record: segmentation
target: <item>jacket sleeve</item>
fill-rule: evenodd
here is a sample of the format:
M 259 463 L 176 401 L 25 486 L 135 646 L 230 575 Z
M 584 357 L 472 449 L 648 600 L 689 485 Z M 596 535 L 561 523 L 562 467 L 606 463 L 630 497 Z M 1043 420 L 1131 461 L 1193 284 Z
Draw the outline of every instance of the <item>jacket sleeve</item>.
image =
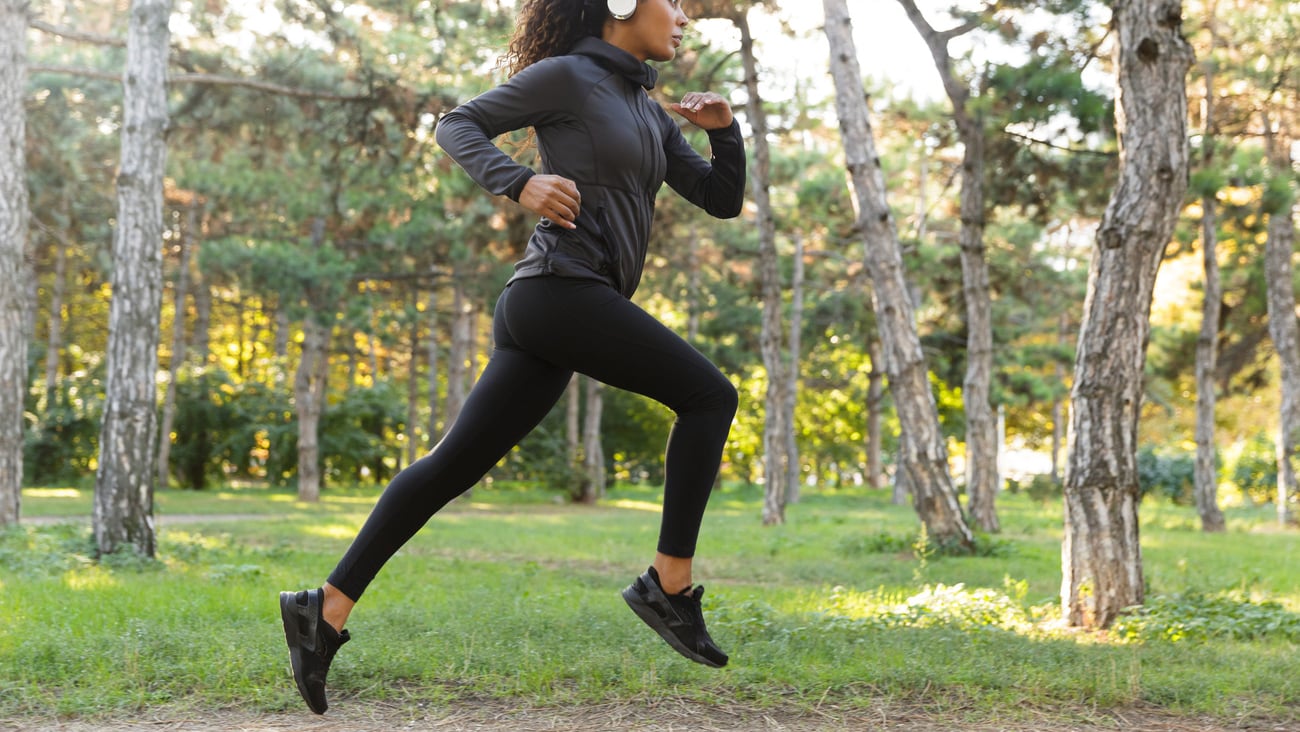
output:
M 518 163 L 491 142 L 500 134 L 532 126 L 540 126 L 560 119 L 575 85 L 562 58 L 553 58 L 538 62 L 517 73 L 507 82 L 457 107 L 442 117 L 435 131 L 435 140 L 480 186 L 495 195 L 505 195 L 516 202 L 534 170 Z
M 718 218 L 732 218 L 738 216 L 743 208 L 746 180 L 746 162 L 743 138 L 738 123 L 734 119 L 730 127 L 707 131 L 711 148 L 711 159 L 706 161 L 691 147 L 672 118 L 664 111 L 661 116 L 667 123 L 664 136 L 664 146 L 668 166 L 665 180 L 670 187 L 692 203 Z

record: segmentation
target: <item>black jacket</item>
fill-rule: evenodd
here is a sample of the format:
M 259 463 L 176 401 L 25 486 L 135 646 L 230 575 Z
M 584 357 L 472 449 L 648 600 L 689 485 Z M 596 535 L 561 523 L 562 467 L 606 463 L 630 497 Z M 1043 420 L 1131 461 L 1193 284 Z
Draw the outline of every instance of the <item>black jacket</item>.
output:
M 745 154 L 738 125 L 708 132 L 713 157 L 710 163 L 692 149 L 669 114 L 645 93 L 656 83 L 658 72 L 626 52 L 593 36 L 579 41 L 568 55 L 544 59 L 515 74 L 508 82 L 456 108 L 440 119 L 435 139 L 485 190 L 517 200 L 534 171 L 517 163 L 491 143 L 499 134 L 531 126 L 535 129 L 544 172 L 574 180 L 581 196 L 580 213 L 573 231 L 542 217 L 511 280 L 546 275 L 600 279 L 630 298 L 640 283 L 657 192 L 664 182 L 695 205 L 720 218 L 736 217 L 742 209 L 745 183 Z

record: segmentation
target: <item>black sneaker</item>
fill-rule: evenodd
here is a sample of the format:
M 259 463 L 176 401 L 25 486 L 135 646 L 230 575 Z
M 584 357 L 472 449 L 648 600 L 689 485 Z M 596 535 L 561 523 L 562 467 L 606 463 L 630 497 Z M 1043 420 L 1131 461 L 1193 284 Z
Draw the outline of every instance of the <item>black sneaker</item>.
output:
M 313 712 L 323 714 L 328 708 L 325 693 L 325 681 L 331 662 L 338 648 L 351 639 L 348 631 L 336 632 L 322 617 L 323 589 L 280 593 L 280 608 L 294 677 L 301 695 Z
M 706 630 L 701 608 L 702 586 L 688 588 L 680 594 L 668 595 L 662 590 L 657 571 L 651 567 L 622 592 L 622 596 L 634 612 L 680 654 L 698 663 L 717 668 L 725 666 L 730 659 L 713 641 Z

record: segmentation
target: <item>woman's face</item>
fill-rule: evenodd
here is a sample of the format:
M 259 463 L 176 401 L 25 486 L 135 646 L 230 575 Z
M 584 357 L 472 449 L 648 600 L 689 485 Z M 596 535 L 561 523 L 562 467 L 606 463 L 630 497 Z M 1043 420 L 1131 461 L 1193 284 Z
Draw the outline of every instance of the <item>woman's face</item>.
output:
M 626 21 L 610 20 L 603 37 L 606 41 L 627 51 L 643 61 L 669 61 L 675 57 L 677 48 L 681 45 L 684 29 L 689 20 L 680 7 L 680 0 L 639 0 L 637 8 L 632 17 Z

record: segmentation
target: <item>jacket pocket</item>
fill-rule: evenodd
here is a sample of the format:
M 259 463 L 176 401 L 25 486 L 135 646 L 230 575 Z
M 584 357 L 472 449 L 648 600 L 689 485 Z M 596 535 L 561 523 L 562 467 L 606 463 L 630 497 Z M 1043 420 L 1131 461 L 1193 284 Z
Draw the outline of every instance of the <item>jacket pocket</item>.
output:
M 596 222 L 599 229 L 599 238 L 605 259 L 600 266 L 599 273 L 610 277 L 613 281 L 616 289 L 622 290 L 621 261 L 620 250 L 616 242 L 612 241 L 609 235 L 611 231 L 604 206 L 600 206 L 597 210 Z

